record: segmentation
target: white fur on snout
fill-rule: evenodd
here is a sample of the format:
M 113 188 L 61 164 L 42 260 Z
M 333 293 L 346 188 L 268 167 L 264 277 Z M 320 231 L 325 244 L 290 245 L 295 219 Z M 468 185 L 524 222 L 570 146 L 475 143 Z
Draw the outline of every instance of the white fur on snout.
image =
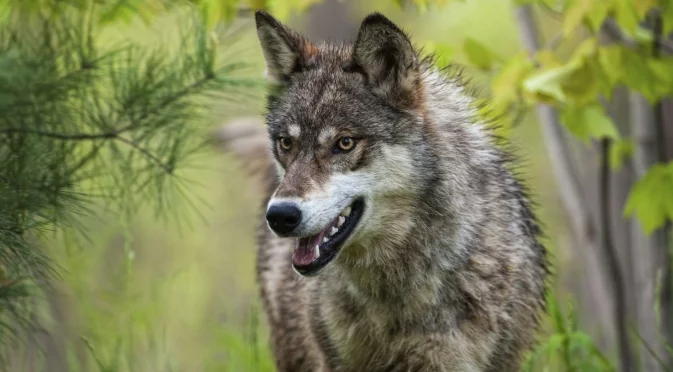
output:
M 279 203 L 293 203 L 302 211 L 302 220 L 298 228 L 292 234 L 296 236 L 308 236 L 318 234 L 347 207 L 360 197 L 365 199 L 365 211 L 356 229 L 356 233 L 376 232 L 383 229 L 390 223 L 390 216 L 395 216 L 398 205 L 394 205 L 398 196 L 402 197 L 406 194 L 414 192 L 412 178 L 412 158 L 409 150 L 400 146 L 390 146 L 384 145 L 381 149 L 381 155 L 377 157 L 371 165 L 353 172 L 333 174 L 321 189 L 316 189 L 302 198 L 272 197 L 268 204 L 267 208 Z M 409 221 L 397 221 L 406 225 Z

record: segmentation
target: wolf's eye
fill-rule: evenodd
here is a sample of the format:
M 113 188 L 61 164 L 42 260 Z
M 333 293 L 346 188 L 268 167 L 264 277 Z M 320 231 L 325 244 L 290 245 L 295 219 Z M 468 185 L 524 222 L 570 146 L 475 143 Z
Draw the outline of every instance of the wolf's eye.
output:
M 343 137 L 338 140 L 337 145 L 338 150 L 343 151 L 349 151 L 353 149 L 356 141 L 353 138 L 349 137 Z
M 280 146 L 282 150 L 286 151 L 290 151 L 292 147 L 292 139 L 288 137 L 280 137 L 278 141 Z

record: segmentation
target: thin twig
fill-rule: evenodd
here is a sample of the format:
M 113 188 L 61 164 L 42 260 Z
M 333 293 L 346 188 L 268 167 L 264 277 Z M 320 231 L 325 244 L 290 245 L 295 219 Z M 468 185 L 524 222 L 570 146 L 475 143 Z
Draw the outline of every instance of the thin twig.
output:
M 611 37 L 616 40 L 617 40 L 630 47 L 638 47 L 638 42 L 622 32 L 622 31 L 618 24 L 612 19 L 609 19 L 604 22 L 603 26 L 603 30 Z M 665 51 L 669 53 L 673 53 L 673 44 L 667 40 L 659 38 L 658 47 L 659 45 L 660 50 Z
M 611 143 L 611 139 L 603 138 L 600 143 L 601 153 L 600 176 L 599 183 L 601 201 L 600 208 L 600 219 L 602 227 L 602 243 L 603 253 L 606 258 L 608 263 L 607 268 L 612 279 L 615 299 L 615 304 L 614 309 L 617 329 L 620 335 L 618 338 L 619 342 L 620 356 L 623 370 L 629 370 L 633 364 L 633 358 L 628 340 L 628 327 L 626 316 L 626 312 L 628 308 L 627 300 L 625 290 L 625 283 L 621 269 L 618 256 L 612 240 L 612 236 L 610 217 L 610 176 L 609 155 Z
M 116 139 L 130 146 L 136 150 L 140 152 L 149 158 L 164 170 L 166 173 L 171 174 L 173 173 L 173 168 L 164 163 L 157 157 L 149 151 L 133 141 L 123 137 L 116 137 Z
M 669 367 L 667 365 L 664 361 L 653 349 L 651 345 L 641 336 L 636 327 L 632 327 L 633 334 L 635 335 L 642 344 L 646 350 L 656 361 L 663 370 L 668 372 L 672 372 L 673 370 Z
M 25 128 L 8 128 L 0 130 L 0 134 L 11 134 L 15 133 L 32 134 L 55 139 L 68 141 L 110 139 L 115 139 L 118 135 L 134 128 L 134 124 L 130 124 L 114 131 L 99 133 L 83 133 L 69 134 L 36 130 Z
M 669 255 L 669 246 L 671 243 L 671 236 L 672 226 L 671 221 L 666 221 L 663 227 L 661 247 L 665 261 L 662 267 L 664 280 L 660 300 L 663 316 L 662 323 L 664 328 L 662 332 L 664 341 L 673 344 L 673 302 L 673 261 Z M 657 140 L 657 154 L 659 163 L 666 161 L 666 141 L 664 129 L 665 121 L 663 104 L 661 99 L 656 102 L 654 109 L 654 120 L 655 132 Z M 661 50 L 664 46 L 665 41 L 663 33 L 663 23 L 661 13 L 652 14 L 653 22 L 653 32 L 654 36 L 653 55 L 656 59 L 661 56 Z M 673 355 L 670 355 L 669 361 L 673 359 Z

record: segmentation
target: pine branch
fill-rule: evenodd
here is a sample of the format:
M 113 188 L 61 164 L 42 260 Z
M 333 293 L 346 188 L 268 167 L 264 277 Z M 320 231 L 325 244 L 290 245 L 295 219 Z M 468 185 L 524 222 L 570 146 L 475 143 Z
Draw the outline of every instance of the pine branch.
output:
M 116 137 L 116 139 L 122 142 L 127 144 L 147 157 L 153 161 L 158 166 L 162 169 L 168 174 L 173 174 L 173 168 L 163 162 L 149 151 L 138 144 L 130 140 L 123 137 Z
M 71 141 L 92 140 L 109 139 L 118 138 L 118 135 L 130 130 L 135 126 L 131 124 L 118 130 L 108 132 L 93 134 L 68 134 L 57 132 L 51 132 L 36 130 L 25 128 L 9 128 L 0 130 L 0 134 L 12 134 L 16 133 L 27 134 L 33 134 L 59 140 Z
M 39 282 L 54 275 L 48 259 L 33 240 L 49 231 L 76 226 L 79 216 L 89 214 L 85 204 L 94 201 L 113 211 L 129 211 L 151 202 L 160 213 L 170 213 L 167 207 L 175 205 L 175 201 L 167 202 L 169 196 L 189 197 L 181 187 L 176 169 L 196 153 L 201 139 L 195 127 L 204 121 L 211 101 L 210 93 L 231 93 L 253 85 L 233 78 L 239 66 L 233 62 L 217 69 L 215 52 L 203 24 L 189 25 L 176 53 L 160 47 L 149 53 L 131 45 L 101 53 L 94 47 L 91 24 L 75 11 L 39 24 L 38 29 L 19 24 L 17 30 L 7 30 L 13 23 L 0 26 L 0 269 L 6 269 L 8 281 L 24 276 L 31 282 Z M 29 330 L 30 312 L 16 292 L 2 290 L 0 280 L 0 309 L 12 307 L 18 311 L 0 313 L 0 346 L 6 346 L 8 332 Z

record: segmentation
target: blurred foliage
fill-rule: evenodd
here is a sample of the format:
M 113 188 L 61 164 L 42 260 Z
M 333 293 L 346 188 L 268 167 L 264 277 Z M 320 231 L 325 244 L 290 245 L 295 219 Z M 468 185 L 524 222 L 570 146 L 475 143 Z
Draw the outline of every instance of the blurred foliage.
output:
M 632 192 L 627 202 L 625 210 L 625 216 L 635 214 L 641 222 L 643 228 L 647 233 L 651 233 L 667 221 L 673 220 L 673 198 L 671 195 L 673 188 L 673 161 L 666 164 L 655 164 L 643 177 L 634 187 Z
M 578 320 L 571 303 L 568 303 L 566 315 L 554 295 L 547 295 L 548 314 L 551 320 L 553 334 L 544 340 L 540 344 L 530 355 L 523 368 L 527 372 L 549 369 L 549 366 L 557 366 L 558 370 L 566 371 L 599 372 L 611 372 L 616 370 L 612 363 L 596 346 L 588 335 L 580 330 L 578 326 Z
M 91 204 L 101 205 L 125 218 L 147 204 L 154 206 L 157 216 L 168 217 L 182 202 L 194 206 L 195 201 L 188 191 L 189 181 L 181 177 L 182 170 L 203 150 L 203 126 L 212 109 L 213 100 L 257 85 L 254 81 L 234 76 L 245 64 L 232 60 L 222 61 L 208 29 L 194 11 L 182 7 L 180 38 L 174 51 L 159 44 L 152 48 L 142 47 L 126 41 L 114 46 L 101 47 L 97 36 L 106 24 L 126 15 L 122 9 L 133 8 L 142 16 L 158 10 L 156 2 L 100 2 L 72 0 L 68 1 L 3 1 L 0 5 L 3 16 L 0 26 L 0 267 L 0 342 L 3 348 L 14 347 L 22 330 L 32 325 L 31 288 L 48 280 L 54 273 L 38 242 L 56 229 L 81 227 L 76 217 L 92 214 Z
M 673 0 L 565 0 L 518 0 L 512 6 L 533 5 L 539 12 L 548 13 L 562 21 L 561 30 L 530 59 L 524 52 L 504 60 L 489 48 L 468 36 L 462 45 L 467 65 L 486 72 L 491 76 L 488 113 L 505 118 L 502 122 L 512 126 L 521 112 L 542 103 L 551 105 L 559 110 L 563 123 L 568 131 L 586 144 L 591 140 L 607 138 L 618 144 L 611 151 L 612 165 L 619 168 L 623 158 L 633 154 L 631 138 L 621 136 L 611 118 L 606 113 L 601 103 L 602 98 L 610 99 L 616 88 L 624 87 L 641 94 L 652 104 L 673 95 L 673 59 L 670 55 L 673 45 L 665 38 L 673 29 Z M 634 212 L 648 234 L 661 227 L 673 218 L 668 206 L 647 190 L 673 190 L 673 179 L 663 176 L 662 166 L 653 167 L 632 190 L 625 212 L 629 215 Z M 601 40 L 599 33 L 608 28 L 613 39 L 608 42 Z M 427 11 L 429 2 L 419 2 L 421 11 Z M 431 2 L 436 6 L 444 5 L 444 1 Z M 452 49 L 450 45 L 442 48 Z

